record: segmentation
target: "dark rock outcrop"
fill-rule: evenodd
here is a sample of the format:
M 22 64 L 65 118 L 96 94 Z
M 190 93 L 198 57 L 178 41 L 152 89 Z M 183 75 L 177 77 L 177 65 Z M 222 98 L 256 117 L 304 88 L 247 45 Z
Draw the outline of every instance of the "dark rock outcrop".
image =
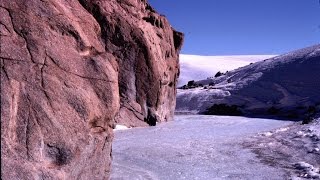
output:
M 139 126 L 171 119 L 175 107 L 176 81 L 179 74 L 178 55 L 184 36 L 172 29 L 165 17 L 158 15 L 145 1 L 125 0 L 121 1 L 115 0 L 104 1 L 100 0 L 54 0 L 50 1 L 34 0 L 0 0 L 0 33 L 1 85 L 1 179 L 107 179 L 110 173 L 112 132 L 115 122 L 130 126 Z
M 242 115 L 242 113 L 235 104 L 230 106 L 225 104 L 214 104 L 214 105 L 207 109 L 203 114 L 208 115 L 223 115 L 234 116 L 238 116 Z

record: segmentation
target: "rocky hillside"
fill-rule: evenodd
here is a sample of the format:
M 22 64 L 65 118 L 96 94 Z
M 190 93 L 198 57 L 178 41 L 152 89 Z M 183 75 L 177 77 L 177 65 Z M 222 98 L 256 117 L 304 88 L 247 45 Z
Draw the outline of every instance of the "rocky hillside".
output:
M 188 112 L 209 114 L 226 115 L 265 116 L 295 119 L 306 119 L 310 118 L 320 111 L 320 44 L 310 47 L 258 62 L 252 64 L 229 72 L 220 74 L 217 77 L 195 82 L 185 89 L 178 89 L 176 112 Z
M 108 179 L 110 171 L 112 132 L 115 123 L 131 126 L 153 125 L 158 121 L 167 121 L 172 118 L 175 105 L 176 83 L 179 72 L 178 56 L 183 40 L 183 35 L 172 28 L 165 17 L 156 13 L 154 9 L 144 0 L 107 0 L 53 0 L 49 1 L 37 0 L 0 0 L 0 27 L 1 91 L 1 179 Z

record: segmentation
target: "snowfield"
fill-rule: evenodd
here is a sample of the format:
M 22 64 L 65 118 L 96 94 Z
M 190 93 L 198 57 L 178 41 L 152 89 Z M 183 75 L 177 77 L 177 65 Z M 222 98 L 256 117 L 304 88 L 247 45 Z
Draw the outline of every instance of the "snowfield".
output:
M 215 104 L 225 104 L 229 106 L 235 105 L 245 116 L 257 117 L 262 117 L 298 119 L 304 119 L 314 115 L 320 111 L 320 45 L 313 46 L 261 61 L 231 71 L 216 78 L 211 78 L 198 81 L 195 83 L 204 85 L 206 87 L 200 87 L 188 89 L 179 89 L 177 95 L 177 101 L 176 112 L 180 113 L 183 112 L 203 113 L 210 107 Z
M 259 61 L 270 58 L 276 55 L 244 55 L 222 56 L 207 56 L 191 55 L 181 54 L 179 59 L 180 63 L 180 69 L 181 69 L 179 78 L 178 83 L 178 87 L 182 86 L 191 80 L 200 80 L 205 79 L 208 77 L 212 77 L 219 71 L 224 72 L 228 71 Z

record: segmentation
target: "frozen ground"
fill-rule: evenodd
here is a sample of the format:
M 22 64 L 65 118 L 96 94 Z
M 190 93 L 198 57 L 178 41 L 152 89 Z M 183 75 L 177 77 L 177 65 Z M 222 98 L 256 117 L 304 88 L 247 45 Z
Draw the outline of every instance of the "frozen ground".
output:
M 129 130 L 116 131 L 113 146 L 113 155 L 112 174 L 111 179 L 126 179 L 130 180 L 139 179 L 170 179 L 174 180 L 181 179 L 279 179 L 286 179 L 289 173 L 284 169 L 271 166 L 257 157 L 256 151 L 253 150 L 255 146 L 247 142 L 256 143 L 255 135 L 269 132 L 273 137 L 273 132 L 280 128 L 285 128 L 292 125 L 292 122 L 266 119 L 262 119 L 239 117 L 217 116 L 189 115 L 175 116 L 175 121 L 160 124 L 154 127 L 127 129 Z
M 294 123 L 284 128 L 280 128 L 272 131 L 267 131 L 255 136 L 249 138 L 245 141 L 244 146 L 252 150 L 259 158 L 264 163 L 269 165 L 273 167 L 280 168 L 286 170 L 292 179 L 302 179 L 306 178 L 313 179 L 320 179 L 320 119 L 319 119 L 311 124 L 305 125 L 301 125 L 301 123 Z

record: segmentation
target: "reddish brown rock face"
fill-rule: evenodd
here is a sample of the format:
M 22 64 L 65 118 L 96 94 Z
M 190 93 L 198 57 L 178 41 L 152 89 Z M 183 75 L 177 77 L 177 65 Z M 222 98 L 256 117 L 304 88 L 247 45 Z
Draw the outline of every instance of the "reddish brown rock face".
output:
M 118 1 L 114 0 L 103 1 L 95 0 L 54 0 L 50 1 L 34 0 L 0 0 L 0 26 L 1 92 L 1 179 L 107 179 L 109 175 L 111 159 L 111 144 L 113 137 L 112 129 L 115 122 L 130 126 L 154 125 L 156 121 L 166 121 L 172 118 L 175 105 L 176 83 L 179 72 L 178 55 L 183 39 L 182 34 L 173 30 L 164 16 L 158 15 L 145 1 L 129 0 Z

